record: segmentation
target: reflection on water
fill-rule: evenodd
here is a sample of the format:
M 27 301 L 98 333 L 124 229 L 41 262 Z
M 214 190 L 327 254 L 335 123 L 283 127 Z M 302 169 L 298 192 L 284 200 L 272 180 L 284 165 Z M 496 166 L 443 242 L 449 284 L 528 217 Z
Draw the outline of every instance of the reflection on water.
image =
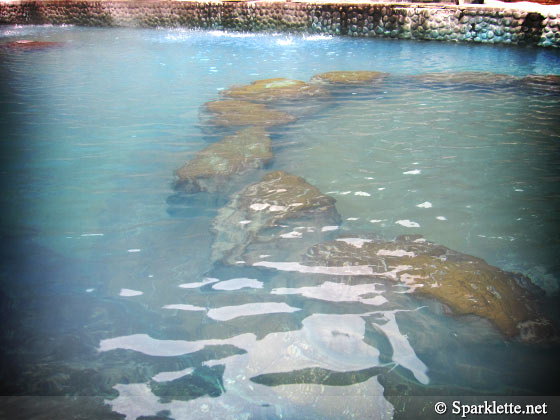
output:
M 331 282 L 323 282 L 320 286 L 295 288 L 278 288 L 271 291 L 272 294 L 299 294 L 306 297 L 334 302 L 342 302 L 347 301 L 359 302 L 371 305 L 381 305 L 387 302 L 387 299 L 380 295 L 382 292 L 376 289 L 378 283 L 370 284 L 350 285 Z M 376 295 L 375 297 L 369 298 L 362 297 L 362 295 Z
M 195 342 L 163 340 L 157 340 L 145 335 L 122 337 L 101 341 L 100 351 L 127 349 L 158 356 L 173 356 L 195 352 L 207 345 L 231 344 L 247 352 L 219 360 L 206 361 L 205 366 L 225 366 L 222 380 L 224 393 L 218 398 L 206 398 L 200 401 L 161 403 L 151 390 L 150 383 L 125 385 L 121 384 L 115 386 L 120 395 L 117 399 L 108 401 L 116 411 L 127 414 L 127 418 L 135 418 L 141 415 L 153 415 L 166 408 L 180 418 L 203 417 L 205 412 L 233 418 L 246 411 L 249 416 L 265 415 L 279 418 L 283 415 L 298 416 L 299 412 L 324 418 L 336 418 L 349 412 L 368 418 L 391 418 L 392 406 L 381 398 L 383 390 L 375 378 L 356 376 L 357 383 L 351 383 L 355 372 L 379 366 L 379 351 L 364 342 L 365 320 L 359 315 L 337 315 L 315 314 L 303 319 L 301 330 L 269 334 L 259 341 L 253 334 L 245 334 L 222 340 L 208 340 Z M 290 375 L 297 375 L 298 371 L 312 368 L 336 372 L 347 372 L 347 383 L 342 387 L 308 384 L 290 384 Z M 285 384 L 268 387 L 250 380 L 257 376 L 261 382 L 266 382 L 266 374 L 287 373 L 284 377 Z M 388 326 L 383 329 L 391 333 L 390 339 L 392 343 L 403 342 L 408 343 L 396 327 Z M 413 366 L 414 352 L 412 361 L 407 349 L 399 352 L 399 359 L 407 366 Z M 164 372 L 172 380 L 176 380 L 175 374 Z M 426 380 L 426 374 L 422 373 L 421 379 Z M 192 372 L 183 370 L 186 376 Z
M 0 405 L 4 417 L 42 418 L 36 412 L 65 413 L 58 418 L 146 418 L 201 419 L 431 418 L 434 395 L 537 395 L 557 393 L 557 344 L 553 324 L 558 318 L 558 108 L 558 55 L 556 51 L 417 43 L 187 31 L 30 27 L 4 29 L 0 42 L 22 37 L 62 43 L 53 49 L 0 51 L 1 97 L 2 168 L 4 172 L 0 300 L 3 395 L 61 397 Z M 331 72 L 367 68 L 381 73 Z
M 399 311 L 386 311 L 381 313 L 387 322 L 381 325 L 377 324 L 375 325 L 383 331 L 389 340 L 393 349 L 393 359 L 396 363 L 413 372 L 415 378 L 422 384 L 428 384 L 429 380 L 427 373 L 428 368 L 426 366 L 416 355 L 406 337 L 401 334 L 395 318 L 395 313 Z

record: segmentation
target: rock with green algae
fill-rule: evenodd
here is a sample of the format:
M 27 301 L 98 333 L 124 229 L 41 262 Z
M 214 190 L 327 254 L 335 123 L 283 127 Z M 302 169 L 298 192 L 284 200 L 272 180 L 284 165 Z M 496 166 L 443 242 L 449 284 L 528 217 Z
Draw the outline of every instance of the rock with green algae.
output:
M 213 125 L 229 127 L 230 126 L 242 126 L 249 125 L 266 127 L 287 124 L 296 121 L 296 117 L 285 112 L 271 109 L 263 104 L 237 100 L 222 100 L 207 103 L 206 108 L 215 116 L 208 122 Z
M 273 78 L 254 81 L 250 85 L 234 86 L 224 92 L 224 95 L 235 99 L 259 102 L 268 102 L 287 101 L 314 98 L 323 98 L 329 96 L 329 92 L 321 86 L 307 83 L 302 81 L 283 78 Z
M 460 85 L 492 86 L 507 85 L 512 83 L 518 79 L 514 76 L 489 72 L 481 72 L 474 71 L 470 72 L 452 72 L 430 73 L 420 74 L 412 77 L 414 79 L 427 84 Z
M 202 191 L 215 192 L 220 190 L 231 177 L 249 170 L 261 167 L 272 159 L 271 142 L 269 136 L 263 127 L 252 126 L 241 130 L 232 135 L 224 137 L 221 141 L 212 144 L 196 154 L 194 158 L 186 163 L 176 171 L 177 179 L 176 188 L 189 192 L 198 192 Z
M 248 186 L 232 198 L 229 204 L 220 210 L 214 222 L 214 229 L 216 233 L 216 238 L 213 246 L 212 257 L 214 261 L 221 260 L 230 263 L 234 263 L 240 259 L 249 245 L 256 242 L 262 242 L 276 239 L 275 235 L 266 237 L 267 229 L 273 228 L 280 224 L 295 222 L 305 222 L 317 227 L 327 225 L 334 225 L 340 223 L 340 217 L 335 207 L 335 199 L 322 193 L 319 189 L 308 183 L 301 177 L 281 171 L 274 171 L 266 174 L 260 182 Z
M 370 85 L 383 80 L 389 74 L 375 71 L 333 71 L 319 74 L 312 77 L 311 82 L 318 83 L 322 83 L 340 85 Z
M 552 341 L 557 339 L 553 325 L 539 313 L 536 295 L 523 286 L 529 286 L 529 281 L 522 275 L 506 272 L 488 264 L 482 259 L 457 252 L 443 246 L 434 244 L 419 237 L 403 236 L 392 242 L 386 242 L 355 238 L 342 238 L 313 246 L 307 252 L 304 258 L 305 265 L 334 267 L 355 266 L 370 267 L 372 276 L 382 276 L 400 283 L 412 292 L 435 298 L 446 305 L 459 315 L 475 315 L 485 318 L 491 322 L 508 338 L 517 337 L 526 342 Z

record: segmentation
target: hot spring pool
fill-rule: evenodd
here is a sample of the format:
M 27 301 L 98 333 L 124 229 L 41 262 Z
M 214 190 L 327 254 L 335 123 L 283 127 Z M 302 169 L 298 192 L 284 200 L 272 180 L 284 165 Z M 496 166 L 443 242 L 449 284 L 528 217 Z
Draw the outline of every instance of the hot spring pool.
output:
M 450 302 L 414 291 L 399 269 L 387 265 L 381 275 L 367 275 L 368 264 L 309 264 L 311 246 L 330 241 L 360 250 L 379 242 L 378 256 L 413 258 L 411 249 L 430 243 L 456 252 L 460 261 L 478 265 L 476 257 L 499 269 L 523 274 L 540 293 L 538 308 L 546 318 L 557 320 L 559 265 L 560 84 L 526 83 L 526 75 L 560 74 L 560 52 L 546 49 L 338 38 L 240 34 L 169 29 L 154 30 L 27 26 L 0 28 L 2 214 L 1 363 L 3 401 L 1 411 L 10 419 L 17 413 L 27 418 L 122 418 L 341 419 L 432 418 L 432 404 L 443 396 L 481 396 L 558 395 L 558 346 L 506 338 L 493 316 L 460 315 Z M 266 128 L 272 144 L 272 159 L 264 166 L 228 180 L 217 192 L 186 193 L 175 188 L 175 171 L 202 150 L 240 129 L 213 125 L 204 104 L 221 98 L 230 87 L 272 77 L 308 81 L 316 74 L 338 70 L 374 70 L 388 74 L 373 86 L 322 86 L 330 95 L 277 107 L 298 120 Z M 216 247 L 243 239 L 252 221 L 224 217 L 235 194 L 273 170 L 301 176 L 307 192 L 313 186 L 336 201 L 325 224 L 284 220 L 225 260 L 216 259 Z M 61 42 L 50 48 L 17 48 L 5 46 L 18 38 Z M 403 234 L 409 250 L 383 248 Z M 441 72 L 463 75 L 440 78 L 423 74 Z M 511 77 L 474 73 L 470 81 L 463 72 L 490 72 Z M 491 284 L 487 290 L 502 298 Z

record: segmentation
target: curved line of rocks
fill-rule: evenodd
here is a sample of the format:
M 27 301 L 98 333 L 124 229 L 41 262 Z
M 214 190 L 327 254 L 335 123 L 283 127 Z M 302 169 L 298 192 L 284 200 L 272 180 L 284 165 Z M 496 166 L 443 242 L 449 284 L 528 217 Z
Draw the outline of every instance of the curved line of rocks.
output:
M 317 244 L 308 249 L 303 258 L 307 272 L 316 272 L 320 269 L 350 267 L 361 270 L 348 271 L 349 275 L 381 276 L 405 285 L 408 291 L 436 299 L 450 307 L 456 315 L 473 314 L 489 320 L 508 338 L 517 337 L 526 342 L 548 342 L 557 340 L 556 327 L 541 314 L 537 289 L 529 279 L 521 274 L 506 272 L 488 264 L 483 260 L 430 242 L 419 236 L 402 236 L 393 241 L 385 242 L 366 239 L 352 240 L 340 236 L 337 240 Z M 189 193 L 204 191 L 212 193 L 224 192 L 233 178 L 262 167 L 274 158 L 268 128 L 293 123 L 298 117 L 272 107 L 279 104 L 315 100 L 324 101 L 334 94 L 343 94 L 348 87 L 370 90 L 381 84 L 388 74 L 368 71 L 327 72 L 314 76 L 309 83 L 282 78 L 259 80 L 247 85 L 231 87 L 223 93 L 224 98 L 205 104 L 205 111 L 211 115 L 209 125 L 223 128 L 244 127 L 200 151 L 177 171 L 176 189 Z M 247 186 L 233 195 L 228 205 L 221 209 L 214 222 L 216 237 L 211 258 L 232 264 L 243 258 L 248 246 L 259 239 L 259 234 L 264 230 L 290 220 L 294 221 L 306 217 L 321 217 L 323 222 L 340 223 L 333 197 L 325 195 L 302 178 L 282 171 L 273 171 L 265 174 L 261 181 Z M 415 80 L 428 86 L 471 86 L 492 88 L 516 85 L 542 92 L 556 94 L 560 92 L 560 75 L 532 75 L 522 78 L 501 74 L 478 72 L 458 73 L 435 73 L 412 76 Z M 278 264 L 261 262 L 252 265 L 278 269 Z

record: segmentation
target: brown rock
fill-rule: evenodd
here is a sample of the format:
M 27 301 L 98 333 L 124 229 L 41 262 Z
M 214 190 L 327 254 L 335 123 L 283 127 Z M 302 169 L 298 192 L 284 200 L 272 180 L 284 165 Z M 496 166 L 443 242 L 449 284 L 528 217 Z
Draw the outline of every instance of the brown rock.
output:
M 402 283 L 411 291 L 435 298 L 450 307 L 457 315 L 477 315 L 489 320 L 507 337 L 517 336 L 526 341 L 537 341 L 551 339 L 553 329 L 549 321 L 543 318 L 538 310 L 535 296 L 519 284 L 522 276 L 504 271 L 487 264 L 484 260 L 454 251 L 440 245 L 436 245 L 420 238 L 402 237 L 393 242 L 357 241 L 348 237 L 310 247 L 305 257 L 305 262 L 311 265 L 332 266 L 342 266 L 363 265 L 371 267 L 373 276 L 383 276 Z
M 334 71 L 330 72 L 322 73 L 312 77 L 311 82 L 333 84 L 343 84 L 356 85 L 371 84 L 383 80 L 388 75 L 387 73 L 372 71 Z
M 234 196 L 228 205 L 220 210 L 214 222 L 214 229 L 216 233 L 216 239 L 213 249 L 213 259 L 233 262 L 240 258 L 249 244 L 261 240 L 257 237 L 268 228 L 272 228 L 278 224 L 296 220 L 305 220 L 318 226 L 326 224 L 336 224 L 341 219 L 335 207 L 335 201 L 332 197 L 325 195 L 317 188 L 309 184 L 303 178 L 281 171 L 275 171 L 266 174 L 260 182 L 250 185 Z
M 275 78 L 271 79 L 258 80 L 248 85 L 239 86 L 235 86 L 224 92 L 226 96 L 237 99 L 260 102 L 268 102 L 288 100 L 296 100 L 317 97 L 324 97 L 329 96 L 328 91 L 319 86 L 309 84 L 302 81 L 283 78 Z
M 223 101 L 216 101 L 207 103 L 206 106 L 211 113 L 215 114 L 214 118 L 209 123 L 220 126 L 239 126 L 248 125 L 261 126 L 265 127 L 286 124 L 296 121 L 297 117 L 281 111 L 271 109 L 262 104 L 255 103 L 237 100 L 225 100 Z
M 214 192 L 220 189 L 228 179 L 249 169 L 259 168 L 272 159 L 271 144 L 270 138 L 263 127 L 253 127 L 244 128 L 232 136 L 227 136 L 222 140 L 209 146 L 205 149 L 197 153 L 195 157 L 176 171 L 178 178 L 175 186 L 190 192 L 206 191 Z

